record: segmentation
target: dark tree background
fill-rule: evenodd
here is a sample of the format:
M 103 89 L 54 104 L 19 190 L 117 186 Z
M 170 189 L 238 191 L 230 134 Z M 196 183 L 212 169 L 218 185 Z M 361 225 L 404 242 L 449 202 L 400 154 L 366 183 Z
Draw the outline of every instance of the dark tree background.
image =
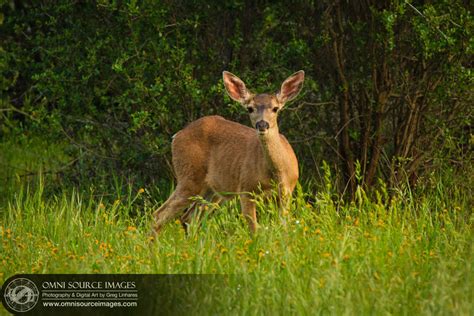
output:
M 280 115 L 281 130 L 288 138 L 297 152 L 304 178 L 318 180 L 321 161 L 326 159 L 336 171 L 339 191 L 354 194 L 357 185 L 373 186 L 379 178 L 393 187 L 403 183 L 415 184 L 432 170 L 448 168 L 462 170 L 472 162 L 473 21 L 470 1 L 297 1 L 276 3 L 271 1 L 4 1 L 0 2 L 1 45 L 0 54 L 0 138 L 7 139 L 26 133 L 46 135 L 53 142 L 67 142 L 71 162 L 63 169 L 64 177 L 78 183 L 85 179 L 110 179 L 109 175 L 114 174 L 148 183 L 170 182 L 170 137 L 189 122 L 205 115 L 216 114 L 247 124 L 247 115 L 225 95 L 220 75 L 224 69 L 234 72 L 256 91 L 276 91 L 283 80 L 293 72 L 302 69 L 306 71 L 305 92 Z

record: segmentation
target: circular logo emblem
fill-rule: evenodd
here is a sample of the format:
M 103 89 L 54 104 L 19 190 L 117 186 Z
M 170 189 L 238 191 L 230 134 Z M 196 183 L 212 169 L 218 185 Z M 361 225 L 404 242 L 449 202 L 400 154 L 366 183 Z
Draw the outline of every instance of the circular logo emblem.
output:
M 30 280 L 25 278 L 18 278 L 13 280 L 5 287 L 4 294 L 5 303 L 14 311 L 19 312 L 26 312 L 30 310 L 35 306 L 39 299 L 39 293 L 38 289 L 34 283 Z

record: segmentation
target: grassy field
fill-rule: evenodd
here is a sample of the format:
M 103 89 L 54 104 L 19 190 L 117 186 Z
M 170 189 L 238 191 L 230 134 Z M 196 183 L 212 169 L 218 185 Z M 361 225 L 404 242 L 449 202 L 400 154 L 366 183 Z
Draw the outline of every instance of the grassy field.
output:
M 408 190 L 398 190 L 392 197 L 383 189 L 371 198 L 359 189 L 356 201 L 351 204 L 336 203 L 337 197 L 332 190 L 330 172 L 326 168 L 326 186 L 316 191 L 309 185 L 298 187 L 286 225 L 281 224 L 274 205 L 259 203 L 260 230 L 256 236 L 250 236 L 237 203 L 232 202 L 216 210 L 213 215 L 205 219 L 201 228 L 192 227 L 190 235 L 186 236 L 179 222 L 170 223 L 156 241 L 150 243 L 149 230 L 152 210 L 162 201 L 155 201 L 156 196 L 166 199 L 168 189 L 160 192 L 153 188 L 129 188 L 128 193 L 103 199 L 94 192 L 81 194 L 71 189 L 46 194 L 48 179 L 37 178 L 28 185 L 17 179 L 15 190 L 5 194 L 0 207 L 0 282 L 17 273 L 193 273 L 230 274 L 236 276 L 226 289 L 217 293 L 210 291 L 202 298 L 213 302 L 205 307 L 205 312 L 222 314 L 229 306 L 231 314 L 377 314 L 403 314 L 472 315 L 474 311 L 474 220 L 470 195 L 459 191 L 449 183 L 434 179 L 433 190 L 415 194 Z

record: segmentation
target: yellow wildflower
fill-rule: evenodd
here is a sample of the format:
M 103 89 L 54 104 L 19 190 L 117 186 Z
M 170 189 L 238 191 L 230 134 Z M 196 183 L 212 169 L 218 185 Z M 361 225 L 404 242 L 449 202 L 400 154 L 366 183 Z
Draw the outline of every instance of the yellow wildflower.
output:
M 9 239 L 11 238 L 11 233 L 12 233 L 11 229 L 7 229 L 5 230 L 6 238 Z M 4 236 L 3 229 L 2 231 L 2 237 Z

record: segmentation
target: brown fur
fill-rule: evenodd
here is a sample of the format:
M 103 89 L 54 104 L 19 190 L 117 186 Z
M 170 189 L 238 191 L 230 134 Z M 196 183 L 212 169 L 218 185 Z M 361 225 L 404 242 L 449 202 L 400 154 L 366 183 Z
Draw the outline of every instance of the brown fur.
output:
M 255 205 L 249 193 L 269 192 L 274 182 L 278 185 L 279 194 L 283 202 L 281 207 L 288 207 L 287 202 L 298 180 L 298 161 L 291 146 L 283 135 L 279 134 L 275 109 L 280 109 L 286 100 L 280 102 L 281 96 L 268 94 L 252 95 L 240 79 L 229 73 L 224 73 L 224 80 L 230 96 L 241 103 L 246 108 L 250 107 L 254 110 L 250 115 L 253 127 L 259 121 L 263 120 L 269 124 L 268 130 L 259 134 L 257 130 L 225 119 L 220 116 L 207 116 L 193 122 L 175 135 L 172 145 L 173 164 L 177 179 L 177 187 L 171 196 L 155 213 L 155 232 L 159 231 L 163 224 L 179 215 L 183 211 L 188 208 L 182 218 L 183 222 L 189 223 L 199 206 L 195 203 L 191 205 L 190 197 L 199 195 L 210 201 L 219 202 L 237 195 L 240 196 L 243 213 L 248 220 L 250 230 L 254 233 L 257 223 Z M 281 90 L 289 90 L 295 97 L 301 86 L 302 78 L 296 78 L 298 86 L 296 92 L 289 87 Z

